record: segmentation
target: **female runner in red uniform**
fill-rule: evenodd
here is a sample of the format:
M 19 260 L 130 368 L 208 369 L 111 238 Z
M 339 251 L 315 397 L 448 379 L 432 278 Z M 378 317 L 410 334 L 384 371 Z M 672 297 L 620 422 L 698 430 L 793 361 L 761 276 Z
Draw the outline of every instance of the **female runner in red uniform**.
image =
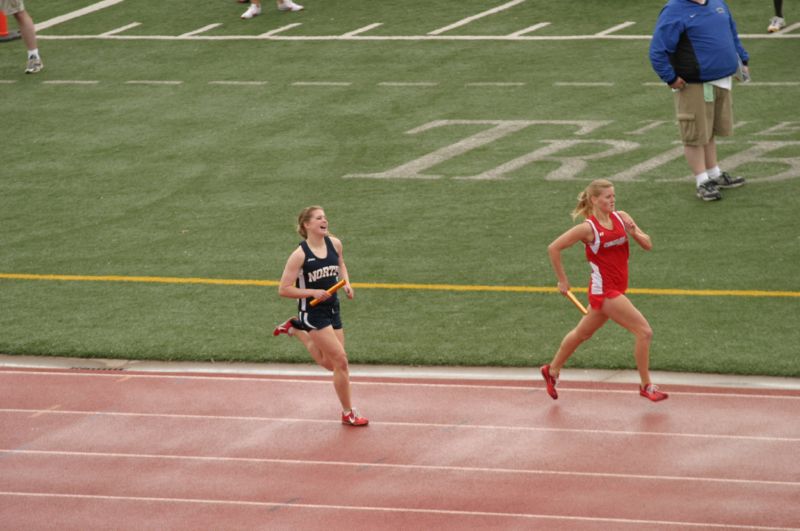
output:
M 344 345 L 344 333 L 339 311 L 338 293 L 330 294 L 325 290 L 334 285 L 340 278 L 348 280 L 342 289 L 351 300 L 354 295 L 344 260 L 341 240 L 328 234 L 328 221 L 322 208 L 318 206 L 311 206 L 303 210 L 298 217 L 298 232 L 304 239 L 289 257 L 279 283 L 279 296 L 298 300 L 299 317 L 289 319 L 274 329 L 273 335 L 284 333 L 298 338 L 304 345 L 318 364 L 333 372 L 333 384 L 342 406 L 342 423 L 354 426 L 367 426 L 368 419 L 359 415 L 352 405 L 348 361 Z M 310 301 L 318 298 L 319 304 L 311 308 Z
M 557 277 L 559 289 L 563 295 L 571 288 L 561 261 L 561 251 L 581 241 L 585 246 L 586 256 L 591 268 L 589 291 L 590 310 L 563 339 L 551 363 L 540 368 L 546 383 L 548 394 L 554 399 L 558 398 L 556 387 L 560 370 L 579 345 L 590 338 L 610 318 L 634 334 L 635 338 L 634 354 L 641 382 L 640 395 L 654 401 L 664 400 L 669 396 L 651 383 L 649 371 L 649 349 L 652 337 L 652 330 L 647 320 L 625 295 L 628 285 L 628 275 L 629 237 L 645 250 L 651 250 L 652 244 L 650 237 L 639 228 L 631 216 L 625 212 L 615 210 L 615 194 L 613 185 L 610 181 L 599 179 L 594 181 L 579 195 L 577 205 L 572 213 L 573 219 L 583 215 L 585 221 L 564 232 L 548 246 L 550 260 Z

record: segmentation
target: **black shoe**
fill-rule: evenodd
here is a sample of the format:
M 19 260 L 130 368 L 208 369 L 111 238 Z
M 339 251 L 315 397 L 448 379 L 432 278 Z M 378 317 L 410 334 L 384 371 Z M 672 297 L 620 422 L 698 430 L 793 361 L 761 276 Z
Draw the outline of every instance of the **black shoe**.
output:
M 713 201 L 722 199 L 722 196 L 716 184 L 713 180 L 708 180 L 697 186 L 696 193 L 697 197 L 705 201 Z
M 709 180 L 713 183 L 719 188 L 725 189 L 738 187 L 744 185 L 746 181 L 743 177 L 732 177 L 726 172 L 722 172 L 719 176 Z

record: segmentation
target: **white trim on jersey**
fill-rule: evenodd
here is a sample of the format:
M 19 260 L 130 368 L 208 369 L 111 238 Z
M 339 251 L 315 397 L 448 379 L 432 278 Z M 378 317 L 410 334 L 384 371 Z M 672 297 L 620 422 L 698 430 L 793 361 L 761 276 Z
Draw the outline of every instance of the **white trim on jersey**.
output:
M 603 279 L 599 267 L 595 264 L 589 261 L 589 264 L 592 270 L 591 275 L 591 291 L 593 295 L 603 295 Z
M 590 219 L 586 219 L 593 231 L 594 235 L 594 239 L 590 245 L 589 243 L 589 247 L 593 254 L 597 254 L 599 250 L 600 246 L 600 237 L 598 229 L 595 225 Z
M 298 289 L 304 289 L 306 288 L 304 275 L 302 269 L 298 275 Z M 305 297 L 300 299 L 300 311 L 307 311 L 307 301 Z

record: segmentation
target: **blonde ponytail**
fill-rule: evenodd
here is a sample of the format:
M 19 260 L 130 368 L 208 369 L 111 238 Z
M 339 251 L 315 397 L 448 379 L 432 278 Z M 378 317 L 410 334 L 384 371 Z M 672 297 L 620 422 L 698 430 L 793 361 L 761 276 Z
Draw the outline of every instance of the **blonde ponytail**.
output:
M 611 182 L 605 179 L 596 179 L 589 184 L 577 197 L 577 204 L 571 214 L 573 221 L 580 216 L 588 218 L 594 213 L 591 198 L 600 195 L 603 190 L 615 186 Z

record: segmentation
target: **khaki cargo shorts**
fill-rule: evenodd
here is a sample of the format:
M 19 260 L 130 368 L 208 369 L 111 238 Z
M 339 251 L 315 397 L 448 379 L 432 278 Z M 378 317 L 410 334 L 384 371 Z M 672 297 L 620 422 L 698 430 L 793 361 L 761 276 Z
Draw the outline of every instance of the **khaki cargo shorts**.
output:
M 675 108 L 682 141 L 685 145 L 696 146 L 704 146 L 715 136 L 730 136 L 733 132 L 732 98 L 731 91 L 709 84 L 710 89 L 704 90 L 704 84 L 687 84 L 682 90 L 674 93 Z M 708 101 L 704 94 L 706 90 L 713 94 L 713 101 Z
M 23 0 L 0 0 L 0 11 L 2 11 L 7 15 L 14 15 L 14 14 L 25 10 Z

